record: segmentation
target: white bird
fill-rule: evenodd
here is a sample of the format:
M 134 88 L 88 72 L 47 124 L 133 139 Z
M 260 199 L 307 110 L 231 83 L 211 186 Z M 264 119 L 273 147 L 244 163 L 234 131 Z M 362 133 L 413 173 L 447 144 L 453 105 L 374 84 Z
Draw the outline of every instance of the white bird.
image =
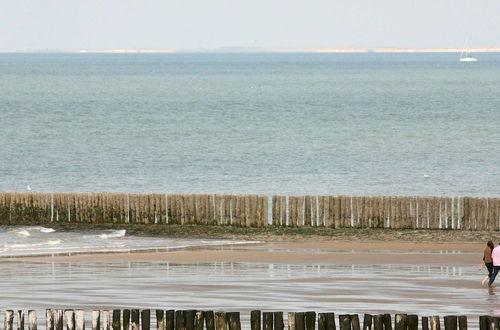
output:
M 427 174 L 424 174 L 423 176 L 424 178 L 428 178 L 431 176 Z
M 29 191 L 32 191 L 32 187 L 28 184 L 26 188 L 28 192 Z

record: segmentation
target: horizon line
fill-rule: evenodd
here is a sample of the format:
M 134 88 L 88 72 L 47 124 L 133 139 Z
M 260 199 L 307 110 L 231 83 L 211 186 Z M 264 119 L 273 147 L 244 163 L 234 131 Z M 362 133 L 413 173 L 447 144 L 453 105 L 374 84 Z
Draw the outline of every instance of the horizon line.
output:
M 134 49 L 122 48 L 100 49 L 30 49 L 6 51 L 0 51 L 0 53 L 78 53 L 83 54 L 88 53 L 117 54 L 134 54 L 141 53 L 145 54 L 180 53 L 234 53 L 238 52 L 251 53 L 460 53 L 466 49 L 460 48 L 394 48 L 388 47 L 366 48 L 357 47 L 337 48 L 318 48 L 296 47 L 220 47 L 216 48 L 140 48 Z M 484 53 L 500 53 L 500 47 L 478 47 L 474 48 L 467 48 L 467 52 Z

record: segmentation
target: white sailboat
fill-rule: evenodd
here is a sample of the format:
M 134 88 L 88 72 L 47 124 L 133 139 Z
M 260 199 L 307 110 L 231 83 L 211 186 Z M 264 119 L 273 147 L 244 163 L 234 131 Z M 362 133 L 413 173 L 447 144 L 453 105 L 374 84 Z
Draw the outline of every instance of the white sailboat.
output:
M 477 60 L 477 58 L 471 56 L 469 51 L 466 46 L 467 44 L 467 39 L 464 46 L 464 47 L 462 50 L 460 57 L 460 62 L 476 62 Z

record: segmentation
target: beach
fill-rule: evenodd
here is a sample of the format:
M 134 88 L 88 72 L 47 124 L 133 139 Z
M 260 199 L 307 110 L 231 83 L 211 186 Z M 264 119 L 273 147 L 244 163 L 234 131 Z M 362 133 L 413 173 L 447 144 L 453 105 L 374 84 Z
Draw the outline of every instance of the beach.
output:
M 428 315 L 465 314 L 475 321 L 478 315 L 500 313 L 498 309 L 500 293 L 497 288 L 488 289 L 479 285 L 486 272 L 479 270 L 484 242 L 476 240 L 465 241 L 439 240 L 439 230 L 433 234 L 414 235 L 414 240 L 376 240 L 356 240 L 346 234 L 344 239 L 321 239 L 301 238 L 274 240 L 270 239 L 212 246 L 179 248 L 170 251 L 84 254 L 4 258 L 3 262 L 5 271 L 0 275 L 1 285 L 13 308 L 74 308 L 95 309 L 134 308 L 190 309 L 240 311 L 245 324 L 251 310 L 306 311 L 345 313 L 402 313 Z M 392 231 L 393 238 L 399 234 L 405 236 L 404 231 Z M 30 289 L 36 278 L 36 290 Z

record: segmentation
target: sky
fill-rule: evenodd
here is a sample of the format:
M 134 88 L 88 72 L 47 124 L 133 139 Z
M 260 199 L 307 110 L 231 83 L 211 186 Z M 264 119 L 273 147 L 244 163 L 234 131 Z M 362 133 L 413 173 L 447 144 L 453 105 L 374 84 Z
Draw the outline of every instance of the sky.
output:
M 462 48 L 467 38 L 469 47 L 500 47 L 500 0 L 255 0 L 0 0 L 0 51 L 88 49 L 143 49 L 249 47 L 342 48 L 350 47 L 373 48 Z

